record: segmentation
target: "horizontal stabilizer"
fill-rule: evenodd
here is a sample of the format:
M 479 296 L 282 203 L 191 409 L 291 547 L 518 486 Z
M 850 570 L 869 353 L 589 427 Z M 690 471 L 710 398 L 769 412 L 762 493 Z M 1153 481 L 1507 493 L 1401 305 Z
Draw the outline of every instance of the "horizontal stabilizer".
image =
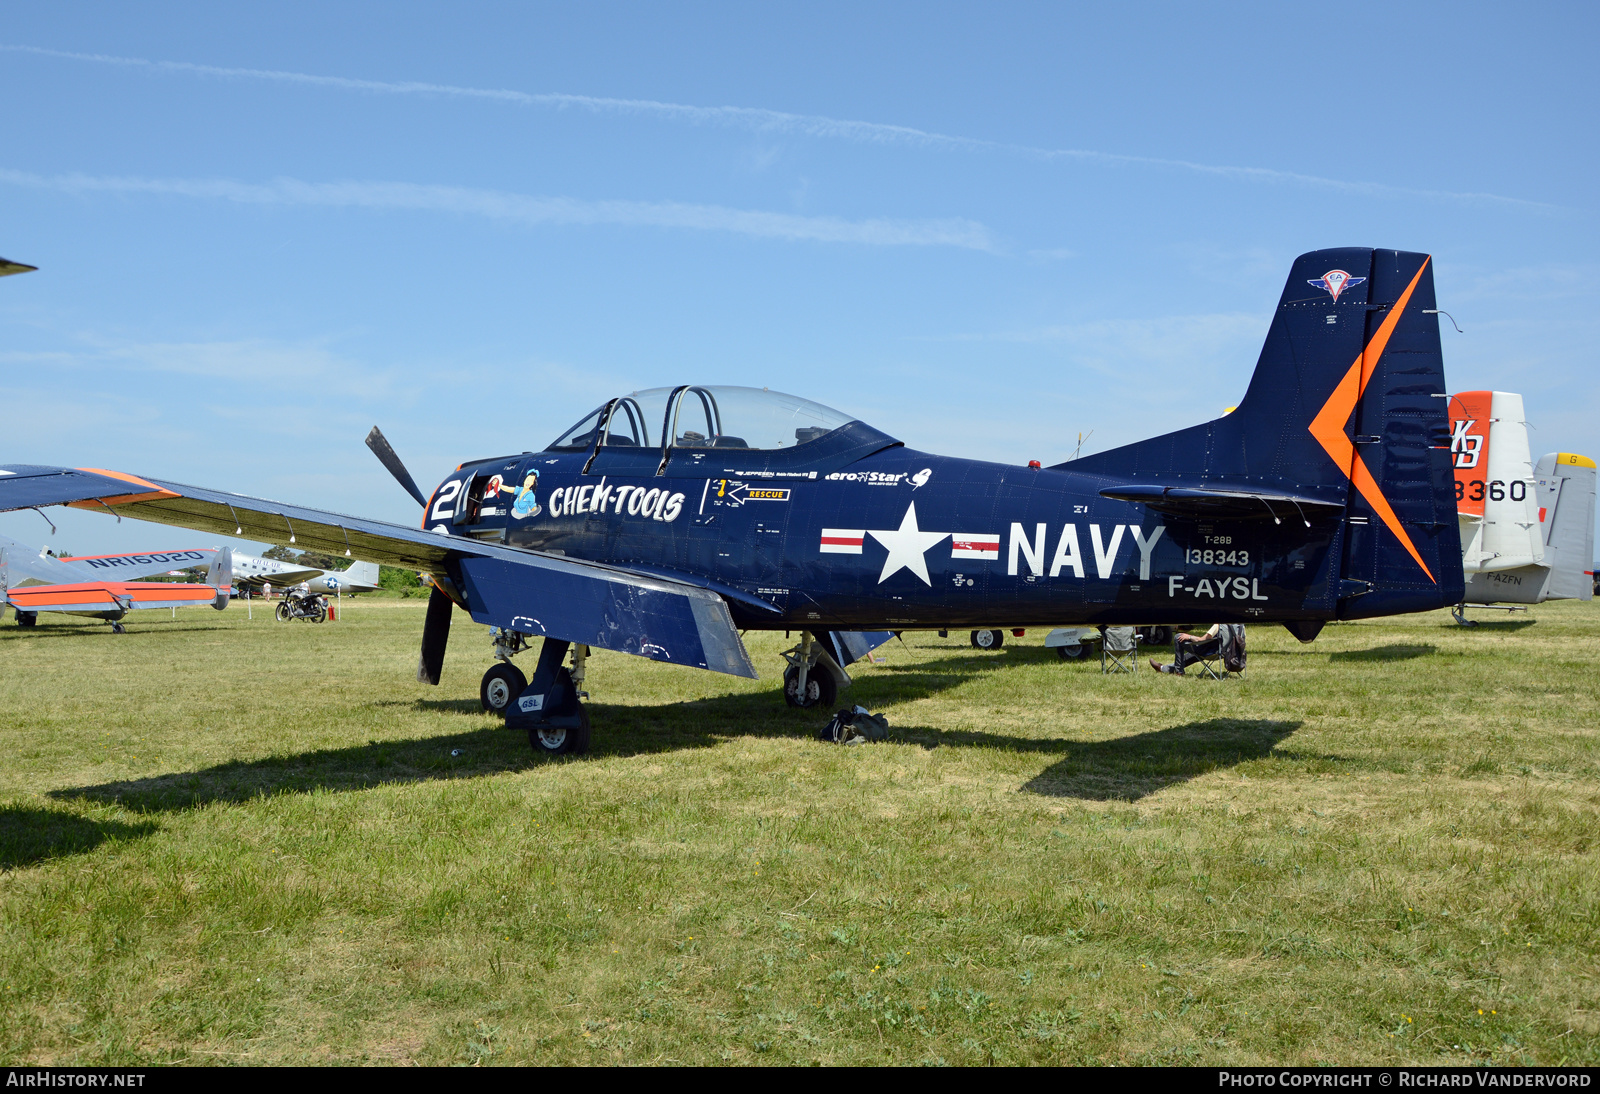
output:
M 1277 492 L 1224 490 L 1197 487 L 1139 484 L 1118 486 L 1099 491 L 1102 496 L 1118 500 L 1142 503 L 1154 510 L 1178 517 L 1244 519 L 1280 519 L 1298 514 L 1305 520 L 1315 517 L 1335 519 L 1344 511 L 1344 503 Z

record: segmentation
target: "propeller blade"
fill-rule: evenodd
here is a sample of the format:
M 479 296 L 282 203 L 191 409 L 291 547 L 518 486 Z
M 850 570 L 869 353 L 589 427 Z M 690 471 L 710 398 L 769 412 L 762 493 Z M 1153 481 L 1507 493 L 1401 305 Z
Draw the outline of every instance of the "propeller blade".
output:
M 400 484 L 420 505 L 426 508 L 427 499 L 420 490 L 415 481 L 378 427 L 374 426 L 366 439 L 366 444 Z
M 430 595 L 425 620 L 417 676 L 419 682 L 435 685 L 439 685 L 450 628 L 454 603 L 450 597 L 434 585 Z

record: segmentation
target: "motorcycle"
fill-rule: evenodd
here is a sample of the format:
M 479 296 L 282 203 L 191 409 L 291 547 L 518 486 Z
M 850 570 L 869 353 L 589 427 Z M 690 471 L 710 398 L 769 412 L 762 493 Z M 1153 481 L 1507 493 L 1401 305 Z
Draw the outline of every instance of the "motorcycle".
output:
M 276 610 L 276 617 L 281 623 L 296 619 L 317 623 L 325 622 L 328 614 L 328 606 L 326 598 L 318 594 L 309 594 L 299 595 L 291 593 L 285 595 Z

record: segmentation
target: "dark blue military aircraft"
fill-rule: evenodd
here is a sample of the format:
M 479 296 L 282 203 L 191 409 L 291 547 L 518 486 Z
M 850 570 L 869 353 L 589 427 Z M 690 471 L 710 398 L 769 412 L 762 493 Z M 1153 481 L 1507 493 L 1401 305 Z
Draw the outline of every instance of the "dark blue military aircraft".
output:
M 288 542 L 432 574 L 418 679 L 437 684 L 454 608 L 491 627 L 498 662 L 485 673 L 480 696 L 545 753 L 583 752 L 589 741 L 584 662 L 591 647 L 753 678 L 757 674 L 739 637 L 741 629 L 800 631 L 800 643 L 786 653 L 785 697 L 793 706 L 830 706 L 851 662 L 900 629 L 1156 623 L 1178 619 L 1281 623 L 1306 642 L 1328 621 L 1415 612 L 1458 604 L 1464 590 L 1438 325 L 1429 256 L 1388 250 L 1334 249 L 1296 259 L 1246 395 L 1232 413 L 1198 426 L 1050 467 L 1020 467 L 920 453 L 860 420 L 805 399 L 754 388 L 682 385 L 610 399 L 541 451 L 465 462 L 426 498 L 376 428 L 367 443 L 425 510 L 420 530 L 107 470 L 14 465 L 0 469 L 0 510 L 61 504 L 260 540 Z M 543 640 L 531 682 L 511 662 L 535 637 Z

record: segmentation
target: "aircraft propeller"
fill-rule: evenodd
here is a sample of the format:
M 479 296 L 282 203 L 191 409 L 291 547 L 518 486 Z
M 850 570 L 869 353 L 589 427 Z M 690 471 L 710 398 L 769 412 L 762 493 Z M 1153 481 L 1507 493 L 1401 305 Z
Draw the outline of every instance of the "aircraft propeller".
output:
M 427 500 L 418 487 L 415 481 L 379 428 L 375 425 L 366 438 L 366 444 L 385 467 L 416 501 L 421 506 L 426 508 Z
M 424 625 L 417 674 L 418 682 L 435 685 L 439 683 L 450 630 L 454 601 L 435 584 L 431 588 Z M 401 486 L 425 509 L 428 501 L 378 426 L 374 426 L 366 438 L 366 444 Z

